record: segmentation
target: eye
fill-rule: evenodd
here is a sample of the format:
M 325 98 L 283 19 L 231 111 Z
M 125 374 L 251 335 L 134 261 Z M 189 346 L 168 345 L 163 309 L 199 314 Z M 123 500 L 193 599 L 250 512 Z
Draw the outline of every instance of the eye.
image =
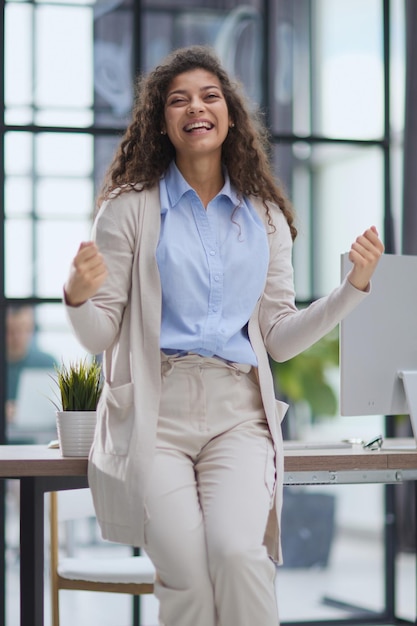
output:
M 185 98 L 177 97 L 174 98 L 168 101 L 168 106 L 171 106 L 180 105 L 186 102 Z
M 206 98 L 209 99 L 216 99 L 220 98 L 220 95 L 215 93 L 211 93 L 207 94 Z

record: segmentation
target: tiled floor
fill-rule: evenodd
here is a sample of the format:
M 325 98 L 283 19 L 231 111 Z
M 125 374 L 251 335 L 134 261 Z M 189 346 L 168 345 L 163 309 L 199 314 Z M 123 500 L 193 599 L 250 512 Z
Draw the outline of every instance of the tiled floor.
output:
M 282 621 L 340 619 L 352 617 L 352 613 L 342 608 L 342 604 L 357 606 L 373 611 L 381 611 L 384 606 L 383 561 L 382 543 L 377 533 L 349 533 L 338 531 L 332 546 L 329 564 L 326 568 L 292 569 L 280 568 L 277 577 L 277 596 Z M 118 595 L 63 591 L 61 595 L 61 626 L 131 626 L 131 598 Z M 17 510 L 14 501 L 10 499 L 8 509 L 7 538 L 9 547 L 7 551 L 7 617 L 6 626 L 19 626 L 19 562 L 17 548 L 18 534 Z M 410 554 L 401 554 L 397 563 L 397 614 L 408 620 L 414 620 L 416 616 L 416 568 L 414 556 Z M 122 547 L 103 545 L 97 539 L 95 531 L 91 532 L 91 527 L 78 527 L 76 540 L 83 544 L 80 549 L 86 553 L 94 553 L 100 556 L 109 551 L 116 554 L 126 549 Z M 153 596 L 143 597 L 142 606 L 142 626 L 157 626 L 157 601 Z M 50 626 L 50 614 L 48 584 L 48 564 L 45 568 L 45 626 Z M 335 601 L 341 603 L 338 609 L 334 607 Z

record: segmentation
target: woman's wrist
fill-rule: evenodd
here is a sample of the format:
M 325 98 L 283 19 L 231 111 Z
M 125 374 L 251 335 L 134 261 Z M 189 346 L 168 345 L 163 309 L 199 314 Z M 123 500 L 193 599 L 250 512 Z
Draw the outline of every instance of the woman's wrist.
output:
M 86 301 L 78 302 L 73 302 L 69 296 L 67 291 L 65 287 L 64 287 L 63 291 L 64 295 L 64 301 L 67 306 L 74 307 L 78 307 L 82 305 Z

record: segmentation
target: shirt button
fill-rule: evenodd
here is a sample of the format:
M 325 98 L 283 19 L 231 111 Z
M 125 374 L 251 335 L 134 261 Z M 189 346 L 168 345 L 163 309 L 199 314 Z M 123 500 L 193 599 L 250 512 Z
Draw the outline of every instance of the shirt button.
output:
M 211 250 L 210 253 L 211 256 L 215 256 L 215 254 L 216 254 L 214 250 Z
M 215 305 L 212 309 L 213 312 L 217 312 L 218 311 L 218 307 L 216 306 Z
M 220 280 L 218 275 L 217 274 L 214 278 L 215 281 L 218 282 Z

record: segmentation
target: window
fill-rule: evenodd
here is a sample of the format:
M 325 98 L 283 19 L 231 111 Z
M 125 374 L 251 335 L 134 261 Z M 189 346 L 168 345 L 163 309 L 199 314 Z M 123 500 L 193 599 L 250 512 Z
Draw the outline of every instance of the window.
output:
M 111 3 L 105 0 L 5 0 L 4 77 L 4 116 L 1 124 L 3 192 L 4 284 L 0 283 L 3 317 L 11 304 L 32 304 L 35 308 L 35 332 L 38 345 L 57 360 L 73 358 L 82 351 L 68 329 L 61 301 L 63 284 L 70 262 L 81 240 L 89 237 L 95 201 L 101 180 L 129 118 L 133 99 L 133 77 L 140 71 L 148 71 L 174 48 L 195 43 L 214 45 L 226 68 L 242 82 L 250 99 L 264 110 L 273 143 L 272 157 L 276 175 L 284 184 L 295 206 L 299 233 L 293 250 L 297 296 L 301 305 L 327 293 L 340 282 L 339 258 L 359 233 L 372 223 L 384 234 L 389 251 L 400 250 L 402 175 L 402 146 L 405 69 L 404 54 L 405 29 L 403 0 L 248 0 L 242 4 L 236 0 L 119 0 Z M 382 487 L 365 485 L 353 495 L 368 505 L 360 511 L 348 486 L 334 490 L 337 500 L 335 525 L 352 536 L 359 530 L 379 538 L 369 574 L 377 577 L 377 588 L 368 608 L 383 611 L 382 548 Z M 351 587 L 345 599 L 335 577 L 328 590 L 328 572 L 321 570 L 316 577 L 318 594 L 342 596 L 353 610 L 362 589 Z M 333 439 L 354 431 L 358 424 L 337 419 L 319 422 L 311 436 Z M 317 609 L 317 619 L 351 617 L 352 613 L 325 603 Z M 292 612 L 280 612 L 284 622 L 311 619 L 298 603 Z M 362 424 L 362 434 L 371 436 L 381 427 L 380 417 Z M 280 594 L 290 588 L 297 573 L 283 569 Z M 336 564 L 345 563 L 345 546 L 335 541 Z M 6 360 L 4 356 L 0 374 L 6 380 Z M 0 437 L 4 438 L 6 426 L 0 417 Z

